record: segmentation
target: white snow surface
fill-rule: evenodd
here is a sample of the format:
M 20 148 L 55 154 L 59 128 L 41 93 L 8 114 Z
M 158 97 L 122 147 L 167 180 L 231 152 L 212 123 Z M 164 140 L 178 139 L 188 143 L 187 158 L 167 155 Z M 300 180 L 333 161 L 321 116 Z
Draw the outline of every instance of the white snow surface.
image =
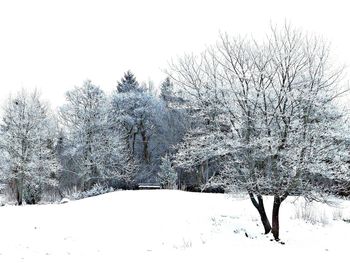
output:
M 263 230 L 256 210 L 245 196 L 218 194 L 192 193 L 173 190 L 145 190 L 141 191 L 119 191 L 68 203 L 28 206 L 4 206 L 0 208 L 0 262 L 159 262 L 328 262 L 347 259 L 350 240 L 350 223 L 346 223 L 342 219 L 350 219 L 350 201 L 336 200 L 337 207 L 319 204 L 314 207 L 323 217 L 322 222 L 310 223 L 296 217 L 298 207 L 300 208 L 301 199 L 290 197 L 282 204 L 280 222 L 281 228 L 280 236 L 285 245 L 270 240 L 272 236 L 262 234 Z M 271 214 L 271 196 L 265 199 L 267 213 Z

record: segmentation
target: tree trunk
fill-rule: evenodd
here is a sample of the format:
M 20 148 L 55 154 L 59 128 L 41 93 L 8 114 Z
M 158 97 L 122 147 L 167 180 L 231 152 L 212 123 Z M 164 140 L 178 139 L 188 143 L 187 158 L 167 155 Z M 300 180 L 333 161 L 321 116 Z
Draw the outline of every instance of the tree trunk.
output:
M 143 151 L 144 159 L 146 163 L 149 163 L 150 159 L 149 157 L 148 144 L 148 139 L 146 133 L 146 131 L 142 130 L 141 133 L 143 144 Z
M 22 205 L 23 201 L 23 183 L 21 179 L 16 179 L 16 195 L 17 203 L 18 205 Z
M 209 183 L 208 182 L 209 173 L 209 169 L 208 160 L 206 160 L 202 163 L 201 168 L 201 170 L 204 183 L 205 184 Z
M 261 195 L 258 195 L 259 207 L 259 209 L 258 209 L 261 219 L 262 222 L 265 230 L 265 234 L 268 234 L 271 230 L 271 226 L 264 207 L 263 199 Z
M 279 212 L 280 206 L 282 202 L 280 196 L 276 195 L 274 197 L 273 209 L 272 214 L 272 233 L 276 241 L 279 241 Z
M 131 153 L 132 151 L 132 156 L 134 156 L 135 148 L 136 134 L 138 133 L 134 132 L 132 135 L 132 146 Z
M 271 230 L 271 226 L 264 207 L 263 198 L 260 194 L 258 195 L 257 196 L 258 202 L 255 198 L 253 193 L 249 193 L 250 198 L 254 206 L 258 211 L 264 228 L 265 234 L 268 234 Z

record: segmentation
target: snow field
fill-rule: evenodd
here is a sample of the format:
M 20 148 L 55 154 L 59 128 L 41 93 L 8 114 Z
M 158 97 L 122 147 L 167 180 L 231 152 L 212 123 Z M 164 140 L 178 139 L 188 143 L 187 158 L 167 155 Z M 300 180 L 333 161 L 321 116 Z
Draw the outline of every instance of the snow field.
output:
M 323 220 L 306 221 L 300 217 L 300 209 L 305 207 L 302 200 L 290 197 L 281 205 L 281 239 L 287 244 L 283 245 L 270 240 L 272 235 L 263 235 L 258 213 L 246 197 L 217 194 L 205 194 L 166 190 L 120 191 L 68 203 L 30 206 L 6 206 L 0 208 L 0 262 L 200 262 L 211 262 L 221 260 L 237 262 L 252 262 L 256 260 L 269 263 L 273 257 L 284 262 L 292 262 L 309 260 L 313 262 L 327 262 L 346 258 L 350 237 L 350 224 L 342 220 L 350 217 L 350 201 L 336 200 L 337 208 L 322 204 L 311 205 L 312 211 L 321 211 Z M 272 199 L 268 196 L 265 201 L 267 213 L 271 214 Z

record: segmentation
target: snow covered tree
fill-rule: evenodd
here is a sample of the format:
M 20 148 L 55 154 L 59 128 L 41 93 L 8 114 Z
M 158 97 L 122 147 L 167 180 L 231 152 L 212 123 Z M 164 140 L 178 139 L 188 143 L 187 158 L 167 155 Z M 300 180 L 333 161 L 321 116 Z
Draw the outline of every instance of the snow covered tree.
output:
M 121 93 L 123 93 L 133 91 L 139 91 L 140 89 L 139 83 L 137 82 L 136 78 L 132 72 L 131 71 L 127 71 L 124 75 L 120 82 L 118 82 L 117 87 L 117 91 Z
M 66 129 L 67 135 L 66 139 L 68 144 L 67 150 L 74 161 L 76 169 L 73 174 L 77 175 L 80 182 L 80 186 L 81 190 L 88 190 L 96 183 L 109 183 L 113 180 L 128 180 L 132 174 L 134 166 L 131 162 L 124 145 L 117 131 L 115 131 L 108 121 L 108 114 L 109 104 L 104 92 L 97 86 L 88 80 L 83 83 L 82 87 L 76 87 L 72 90 L 66 93 L 66 97 L 67 103 L 61 107 L 59 114 L 62 123 Z
M 120 89 L 115 90 L 111 97 L 111 108 L 109 111 L 109 119 L 115 130 L 119 131 L 128 147 L 133 160 L 138 163 L 142 171 L 136 179 L 141 182 L 153 182 L 157 181 L 157 175 L 161 162 L 161 158 L 165 153 L 170 151 L 171 146 L 178 142 L 183 134 L 183 124 L 182 115 L 179 110 L 171 109 L 165 100 L 154 92 L 154 87 L 151 81 L 147 84 L 143 83 L 135 88 L 125 89 L 125 92 L 120 92 Z M 130 83 L 137 83 L 135 77 L 131 78 L 124 77 L 124 79 L 131 79 Z M 169 88 L 168 91 L 171 92 L 171 84 L 168 79 Z M 127 81 L 123 81 L 118 84 L 127 83 Z
M 309 199 L 319 199 L 315 192 L 321 193 L 325 190 L 317 185 L 313 184 L 313 178 L 342 178 L 348 172 L 348 144 L 349 140 L 344 125 L 344 115 L 336 105 L 336 98 L 346 91 L 339 81 L 342 75 L 342 70 L 332 65 L 328 45 L 318 38 L 313 38 L 299 31 L 293 30 L 290 26 L 286 26 L 281 30 L 273 29 L 273 33 L 268 43 L 267 52 L 269 59 L 268 64 L 274 73 L 270 88 L 268 93 L 262 92 L 263 96 L 268 95 L 270 100 L 262 103 L 264 110 L 260 115 L 266 120 L 261 124 L 265 132 L 259 142 L 262 154 L 266 154 L 265 165 L 265 173 L 269 175 L 264 181 L 270 189 L 274 196 L 272 219 L 272 233 L 277 241 L 279 238 L 279 211 L 281 203 L 291 194 L 299 193 Z
M 177 174 L 174 168 L 172 167 L 170 159 L 168 155 L 165 155 L 165 156 L 161 158 L 162 162 L 160 166 L 160 170 L 158 173 L 158 175 L 162 188 L 167 189 L 175 189 L 176 187 Z
M 154 134 L 156 127 L 156 117 L 157 113 L 161 112 L 160 107 L 155 97 L 151 94 L 147 92 L 132 91 L 123 93 L 115 92 L 112 97 L 112 107 L 110 113 L 110 119 L 116 129 L 120 129 L 126 142 L 129 146 L 130 151 L 133 156 L 137 155 L 135 150 L 138 136 L 141 138 L 142 150 L 142 156 L 141 160 L 146 163 L 150 162 L 151 155 L 150 157 L 149 143 L 151 138 Z
M 148 84 L 143 84 L 136 89 L 131 89 L 127 92 L 114 91 L 111 98 L 111 108 L 109 112 L 109 119 L 115 130 L 119 131 L 123 139 L 128 146 L 129 151 L 134 161 L 138 163 L 142 173 L 139 173 L 137 180 L 141 182 L 149 182 L 157 180 L 156 175 L 159 168 L 160 158 L 164 153 L 164 139 L 167 133 L 166 129 L 167 113 L 164 103 L 153 93 L 152 83 Z
M 167 77 L 161 84 L 160 89 L 161 93 L 160 94 L 161 99 L 162 99 L 166 102 L 167 106 L 171 101 L 174 96 L 173 91 L 174 93 L 174 89 L 173 84 L 169 77 Z
M 313 178 L 340 178 L 348 168 L 346 163 L 348 159 L 346 148 L 349 140 L 342 128 L 343 115 L 335 104 L 337 97 L 344 91 L 339 83 L 341 71 L 330 64 L 328 46 L 319 39 L 309 36 L 286 25 L 282 30 L 274 29 L 266 41 L 261 43 L 253 39 L 249 40 L 237 38 L 230 39 L 227 35 L 222 35 L 219 43 L 205 51 L 199 56 L 186 56 L 171 65 L 170 76 L 183 92 L 186 106 L 194 119 L 198 120 L 192 130 L 192 141 L 181 143 L 175 162 L 179 167 L 188 167 L 198 165 L 206 160 L 222 160 L 222 168 L 219 173 L 229 184 L 241 187 L 247 191 L 252 202 L 259 213 L 266 233 L 272 232 L 275 239 L 279 240 L 279 209 L 282 202 L 291 194 L 298 194 L 315 200 L 324 189 L 313 182 Z M 272 217 L 272 228 L 265 211 L 263 197 L 267 193 L 273 194 L 274 198 Z
M 164 126 L 161 133 L 157 134 L 157 138 L 162 143 L 164 147 L 163 151 L 169 153 L 174 152 L 174 146 L 180 142 L 184 136 L 188 128 L 189 123 L 188 118 L 187 112 L 182 108 L 183 104 L 182 97 L 178 94 L 177 94 L 173 84 L 169 77 L 168 77 L 161 83 L 160 88 L 161 91 L 160 96 L 161 101 L 166 105 L 163 109 L 164 113 L 164 117 L 162 125 Z
M 23 90 L 14 97 L 10 97 L 5 107 L 1 125 L 0 146 L 2 157 L 1 168 L 1 177 L 12 186 L 15 192 L 18 205 L 22 204 L 24 197 L 27 203 L 36 203 L 40 200 L 42 191 L 45 186 L 53 186 L 57 185 L 57 178 L 58 164 L 56 154 L 54 149 L 56 128 L 55 122 L 46 105 L 40 101 L 39 93 L 36 91 L 28 93 Z

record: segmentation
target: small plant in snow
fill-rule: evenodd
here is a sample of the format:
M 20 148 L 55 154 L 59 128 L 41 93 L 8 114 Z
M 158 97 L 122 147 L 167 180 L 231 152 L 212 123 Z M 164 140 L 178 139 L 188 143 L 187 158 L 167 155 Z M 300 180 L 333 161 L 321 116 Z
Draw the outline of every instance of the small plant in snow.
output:
M 192 248 L 192 241 L 190 240 L 186 240 L 188 239 L 183 238 L 183 243 L 182 248 L 185 249 Z
M 312 224 L 318 224 L 325 225 L 329 224 L 329 219 L 324 209 L 321 208 L 316 206 L 312 203 L 304 202 L 306 203 L 299 203 L 296 207 L 294 219 L 300 219 Z
M 165 157 L 162 157 L 162 163 L 160 166 L 160 171 L 158 174 L 158 176 L 160 180 L 161 185 L 163 189 L 175 189 L 176 187 L 177 174 L 173 167 L 172 167 L 170 159 L 167 154 Z
M 342 220 L 343 218 L 343 210 L 340 208 L 335 208 L 332 212 L 333 220 Z

